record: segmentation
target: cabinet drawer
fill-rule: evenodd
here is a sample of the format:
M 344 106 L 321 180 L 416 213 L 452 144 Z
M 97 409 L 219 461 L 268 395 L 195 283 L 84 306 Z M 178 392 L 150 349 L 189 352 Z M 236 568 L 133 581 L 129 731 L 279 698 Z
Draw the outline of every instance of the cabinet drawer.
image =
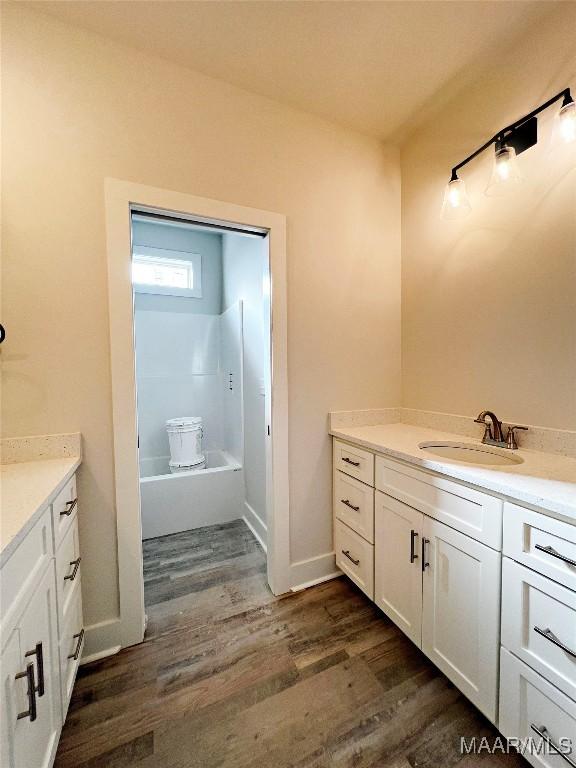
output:
M 536 768 L 568 768 L 576 762 L 576 703 L 568 698 L 529 667 L 502 648 L 501 657 L 500 713 L 499 729 L 506 738 L 531 739 L 532 749 L 524 752 L 524 757 Z M 539 735 L 538 730 L 561 749 L 566 749 L 570 740 L 572 750 L 565 755 L 573 762 L 569 762 Z M 540 747 L 544 748 L 538 753 Z
M 356 583 L 369 598 L 373 599 L 374 548 L 374 547 L 340 521 L 335 520 L 335 542 L 336 564 L 350 579 Z
M 70 601 L 75 587 L 81 575 L 77 518 L 74 518 L 63 539 L 56 556 L 57 591 L 60 626 L 66 623 L 66 619 L 70 606 Z
M 576 701 L 576 593 L 506 558 L 503 562 L 502 605 L 502 644 Z
M 334 473 L 334 514 L 336 518 L 342 521 L 368 541 L 373 543 L 374 525 L 374 490 L 357 480 L 337 470 Z
M 374 486 L 374 455 L 368 451 L 347 444 L 335 439 L 333 445 L 333 458 L 334 468 L 354 477 L 359 480 L 371 486 Z
M 65 622 L 60 639 L 61 690 L 63 719 L 65 719 L 80 660 L 82 654 L 84 635 L 81 590 L 81 584 L 78 580 L 75 584 Z
M 504 513 L 504 554 L 538 572 L 576 591 L 576 527 L 514 504 L 506 503 Z
M 60 492 L 54 501 L 52 507 L 53 511 L 54 527 L 55 549 L 57 549 L 77 512 L 77 500 L 76 477 L 74 474 Z
M 2 614 L 0 620 L 3 626 L 9 623 L 11 616 L 27 598 L 53 554 L 51 509 L 47 507 L 43 514 L 30 531 L 24 538 L 7 562 L 3 565 L 0 574 L 0 603 L 2 607 Z
M 502 538 L 502 501 L 496 498 L 438 476 L 413 468 L 377 455 L 375 469 L 375 485 L 377 489 L 423 512 L 427 515 L 497 550 L 501 550 Z

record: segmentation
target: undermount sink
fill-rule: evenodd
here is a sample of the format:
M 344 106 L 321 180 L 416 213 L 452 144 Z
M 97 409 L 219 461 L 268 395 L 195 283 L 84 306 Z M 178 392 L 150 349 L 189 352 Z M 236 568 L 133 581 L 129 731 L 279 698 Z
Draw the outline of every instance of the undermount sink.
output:
M 483 444 L 443 441 L 427 441 L 419 444 L 419 448 L 442 458 L 474 465 L 507 466 L 523 463 L 523 458 L 511 452 L 507 454 L 499 450 Z

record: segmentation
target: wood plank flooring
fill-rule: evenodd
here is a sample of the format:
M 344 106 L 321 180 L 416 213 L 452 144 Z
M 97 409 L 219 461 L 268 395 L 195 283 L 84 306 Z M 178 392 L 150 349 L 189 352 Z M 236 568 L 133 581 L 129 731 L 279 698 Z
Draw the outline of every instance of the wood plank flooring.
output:
M 56 758 L 55 768 L 237 768 L 266 766 L 276 768 L 416 768 L 468 768 L 473 764 L 503 768 L 525 768 L 528 764 L 517 755 L 460 755 L 460 737 L 496 737 L 495 729 L 358 589 L 344 577 L 280 599 L 273 596 L 266 583 L 265 556 L 242 520 L 144 542 L 145 595 L 149 623 L 144 643 L 104 660 L 81 667 Z

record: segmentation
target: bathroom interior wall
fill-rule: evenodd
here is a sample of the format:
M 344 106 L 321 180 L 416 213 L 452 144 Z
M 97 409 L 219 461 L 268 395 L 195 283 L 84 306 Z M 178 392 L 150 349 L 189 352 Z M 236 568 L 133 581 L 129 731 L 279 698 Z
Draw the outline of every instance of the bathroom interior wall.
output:
M 575 3 L 557 3 L 557 12 L 483 74 L 483 78 L 440 109 L 402 148 L 402 327 L 403 403 L 406 407 L 475 416 L 485 407 L 495 411 L 500 418 L 514 423 L 576 429 L 576 148 L 550 147 L 551 120 L 558 107 L 548 110 L 539 120 L 539 143 L 517 158 L 526 181 L 508 199 L 484 196 L 494 157 L 487 151 L 459 173 L 466 183 L 473 210 L 464 221 L 440 220 L 442 196 L 451 168 L 498 131 L 565 88 L 576 89 L 576 59 L 574 55 Z
M 264 283 L 268 269 L 266 240 L 228 233 L 223 235 L 223 306 L 227 308 L 235 305 L 237 301 L 242 301 L 243 315 L 243 401 L 244 423 L 244 474 L 247 511 L 247 518 L 256 529 L 261 538 L 265 540 L 267 527 L 266 512 L 266 481 L 265 363 L 266 347 L 264 337 L 265 330 Z
M 159 458 L 169 459 L 169 445 L 165 425 L 166 420 L 180 416 L 203 416 L 203 445 L 206 450 L 222 448 L 224 441 L 224 425 L 222 417 L 222 379 L 220 367 L 220 314 L 222 302 L 222 239 L 220 235 L 179 226 L 144 222 L 135 220 L 133 224 L 133 241 L 135 245 L 151 246 L 175 251 L 200 253 L 202 260 L 202 298 L 179 297 L 135 292 L 135 328 L 140 460 L 144 474 L 149 474 L 148 465 L 157 467 Z
M 332 409 L 371 408 L 397 405 L 400 398 L 400 185 L 398 151 L 373 139 L 50 18 L 14 2 L 2 6 L 3 274 L 3 320 L 10 332 L 3 349 L 3 431 L 6 436 L 81 431 L 85 458 L 79 474 L 80 526 L 83 554 L 83 587 L 88 646 L 92 637 L 109 637 L 118 618 L 118 588 L 105 230 L 104 179 L 112 177 L 279 212 L 287 216 L 290 514 L 293 583 L 303 583 L 301 564 L 319 576 L 332 566 L 331 455 L 325 414 Z

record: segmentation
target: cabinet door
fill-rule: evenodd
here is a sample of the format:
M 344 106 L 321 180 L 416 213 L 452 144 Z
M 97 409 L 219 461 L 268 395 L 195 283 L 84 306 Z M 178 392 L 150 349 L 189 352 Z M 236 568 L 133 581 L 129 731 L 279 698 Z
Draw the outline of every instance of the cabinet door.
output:
M 494 724 L 497 714 L 497 689 L 499 650 L 499 626 L 501 557 L 500 553 L 441 523 L 425 516 L 423 531 L 425 566 L 423 584 L 422 650 Z
M 2 697 L 3 733 L 2 764 L 14 768 L 47 768 L 53 759 L 61 726 L 61 711 L 56 624 L 57 620 L 56 610 L 54 566 L 51 562 L 2 654 Z M 20 673 L 25 672 L 31 665 L 33 676 L 15 677 Z M 4 749 L 7 754 L 5 763 Z
M 421 645 L 422 596 L 421 541 L 423 521 L 424 517 L 422 513 L 378 491 L 375 496 L 375 602 L 417 646 Z

